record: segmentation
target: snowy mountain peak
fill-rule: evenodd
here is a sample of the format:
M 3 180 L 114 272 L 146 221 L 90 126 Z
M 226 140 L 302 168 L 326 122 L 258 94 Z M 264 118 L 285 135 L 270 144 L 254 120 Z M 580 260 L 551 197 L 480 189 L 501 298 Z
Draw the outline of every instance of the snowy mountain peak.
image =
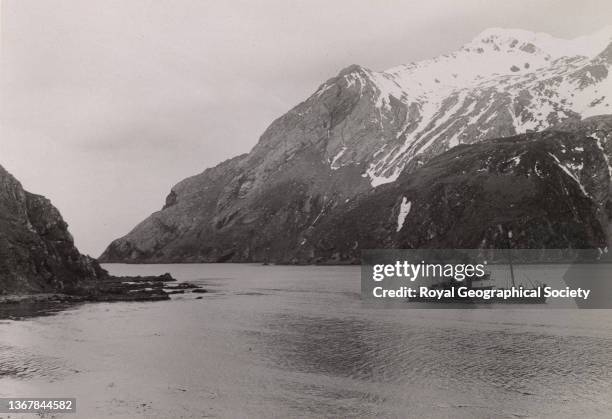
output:
M 488 28 L 483 31 L 465 46 L 472 47 L 480 47 L 490 45 L 497 51 L 502 51 L 505 49 L 519 49 L 531 43 L 534 47 L 558 42 L 560 43 L 564 40 L 554 38 L 550 35 L 545 33 L 539 32 L 538 33 L 520 29 Z
M 488 50 L 506 53 L 518 50 L 534 54 L 543 53 L 553 59 L 564 57 L 582 56 L 593 58 L 607 47 L 612 41 L 612 26 L 606 26 L 595 33 L 571 39 L 556 38 L 546 33 L 540 32 L 535 32 L 519 29 L 491 28 L 485 29 L 463 48 L 465 49 Z
M 546 33 L 515 29 L 493 28 L 486 29 L 457 51 L 430 59 L 397 66 L 381 72 L 373 71 L 356 64 L 351 65 L 340 71 L 336 79 L 342 80 L 349 87 L 359 83 L 362 88 L 367 83 L 373 83 L 381 93 L 376 101 L 379 106 L 386 104 L 390 96 L 403 101 L 409 100 L 425 95 L 445 96 L 453 90 L 473 87 L 500 76 L 518 76 L 531 74 L 538 70 L 550 68 L 554 61 L 560 59 L 575 63 L 581 59 L 592 59 L 605 50 L 612 42 L 612 26 L 608 26 L 590 35 L 578 37 L 571 40 L 556 38 Z M 322 89 L 332 87 L 327 83 Z
M 344 76 L 349 75 L 353 73 L 360 73 L 368 70 L 363 67 L 357 64 L 353 64 L 346 67 L 339 72 L 338 76 Z
M 379 72 L 356 65 L 349 66 L 322 86 L 312 98 L 317 104 L 321 98 L 329 106 L 338 103 L 336 114 L 347 115 L 339 132 L 332 126 L 326 133 L 328 140 L 326 158 L 333 169 L 365 163 L 364 177 L 369 178 L 372 186 L 395 181 L 404 169 L 414 170 L 434 156 L 457 145 L 541 130 L 564 121 L 612 113 L 612 25 L 589 35 L 569 40 L 556 38 L 548 34 L 516 29 L 489 28 L 453 53 Z M 360 103 L 349 114 L 345 113 L 349 103 Z M 364 145 L 364 138 L 368 138 L 368 145 Z M 333 94 L 325 95 L 332 88 Z

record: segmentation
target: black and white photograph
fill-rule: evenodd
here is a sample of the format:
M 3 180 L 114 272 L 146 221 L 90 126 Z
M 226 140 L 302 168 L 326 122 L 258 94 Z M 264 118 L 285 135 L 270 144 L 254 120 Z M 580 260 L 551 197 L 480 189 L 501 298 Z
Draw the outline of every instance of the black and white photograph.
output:
M 0 0 L 0 419 L 41 418 L 434 418 L 612 418 L 612 2 L 605 0 Z

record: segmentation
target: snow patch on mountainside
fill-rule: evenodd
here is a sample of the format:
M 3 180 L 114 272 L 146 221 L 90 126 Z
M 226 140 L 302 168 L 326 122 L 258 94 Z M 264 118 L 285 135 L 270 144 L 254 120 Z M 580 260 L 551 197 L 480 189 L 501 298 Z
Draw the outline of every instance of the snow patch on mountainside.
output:
M 332 170 L 337 170 L 340 166 L 341 165 L 336 165 L 337 161 L 342 157 L 345 152 L 346 152 L 347 148 L 346 146 L 343 146 L 340 150 L 334 157 L 331 162 L 330 166 Z
M 576 182 L 579 187 L 585 196 L 587 197 L 591 196 L 587 192 L 583 185 L 580 181 L 578 177 L 567 165 L 562 163 L 555 155 L 549 152 L 548 154 L 552 157 L 557 164 L 560 169 Z M 582 169 L 582 167 L 573 167 L 571 168 L 577 171 Z
M 602 144 L 603 139 L 596 133 L 595 133 L 590 136 L 596 140 L 596 144 L 598 148 L 602 153 L 604 159 L 608 167 L 608 172 L 610 180 L 612 181 L 612 163 L 609 158 Z
M 403 197 L 400 207 L 400 208 L 397 220 L 397 227 L 396 232 L 402 231 L 401 230 L 407 216 L 410 212 L 411 206 L 411 201 L 408 201 L 406 197 Z

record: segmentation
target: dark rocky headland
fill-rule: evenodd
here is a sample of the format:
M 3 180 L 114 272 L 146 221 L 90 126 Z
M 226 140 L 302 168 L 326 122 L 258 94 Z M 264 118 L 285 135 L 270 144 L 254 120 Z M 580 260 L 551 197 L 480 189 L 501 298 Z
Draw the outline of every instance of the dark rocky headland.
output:
M 174 280 L 169 274 L 147 277 L 114 277 L 102 268 L 95 259 L 81 254 L 75 246 L 67 225 L 56 208 L 45 197 L 25 191 L 20 183 L 0 165 L 0 303 L 28 303 L 34 301 L 44 302 L 55 301 L 61 302 L 84 301 L 142 301 L 165 300 L 169 298 L 163 288 L 165 283 Z

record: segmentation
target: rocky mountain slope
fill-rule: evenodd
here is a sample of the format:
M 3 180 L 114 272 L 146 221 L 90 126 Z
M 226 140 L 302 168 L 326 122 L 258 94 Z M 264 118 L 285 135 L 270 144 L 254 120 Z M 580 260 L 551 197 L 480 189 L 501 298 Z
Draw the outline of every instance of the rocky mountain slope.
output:
M 102 279 L 106 274 L 93 259 L 80 254 L 74 245 L 66 224 L 57 210 L 46 198 L 24 191 L 20 183 L 2 167 L 0 167 L 0 290 L 25 292 L 73 289 L 79 281 L 86 279 Z
M 612 79 L 609 74 L 612 61 L 612 26 L 592 35 L 572 40 L 559 40 L 546 35 L 517 30 L 489 29 L 455 53 L 377 73 L 359 66 L 350 66 L 320 86 L 312 96 L 272 123 L 250 153 L 234 158 L 177 184 L 168 195 L 164 208 L 147 218 L 126 236 L 111 243 L 101 258 L 106 261 L 160 262 L 282 259 L 293 258 L 306 244 L 311 231 L 317 231 L 351 202 L 401 178 L 415 176 L 435 157 L 457 146 L 539 131 L 561 124 L 566 127 L 579 124 L 582 118 L 612 112 Z
M 612 238 L 612 196 L 611 192 L 612 116 L 591 118 L 571 131 L 552 130 L 484 141 L 470 145 L 458 146 L 436 157 L 413 173 L 403 172 L 396 182 L 385 185 L 344 204 L 308 234 L 302 246 L 289 257 L 292 261 L 358 261 L 360 248 L 504 248 L 508 246 L 508 232 L 513 231 L 512 247 L 531 249 L 606 249 Z
M 154 278 L 131 278 L 127 279 L 111 277 L 94 259 L 79 253 L 68 230 L 67 225 L 56 208 L 45 197 L 27 192 L 13 176 L 0 166 L 0 295 L 5 294 L 59 293 L 73 296 L 79 299 L 111 300 L 168 299 L 162 288 L 163 281 L 172 279 L 168 277 Z

